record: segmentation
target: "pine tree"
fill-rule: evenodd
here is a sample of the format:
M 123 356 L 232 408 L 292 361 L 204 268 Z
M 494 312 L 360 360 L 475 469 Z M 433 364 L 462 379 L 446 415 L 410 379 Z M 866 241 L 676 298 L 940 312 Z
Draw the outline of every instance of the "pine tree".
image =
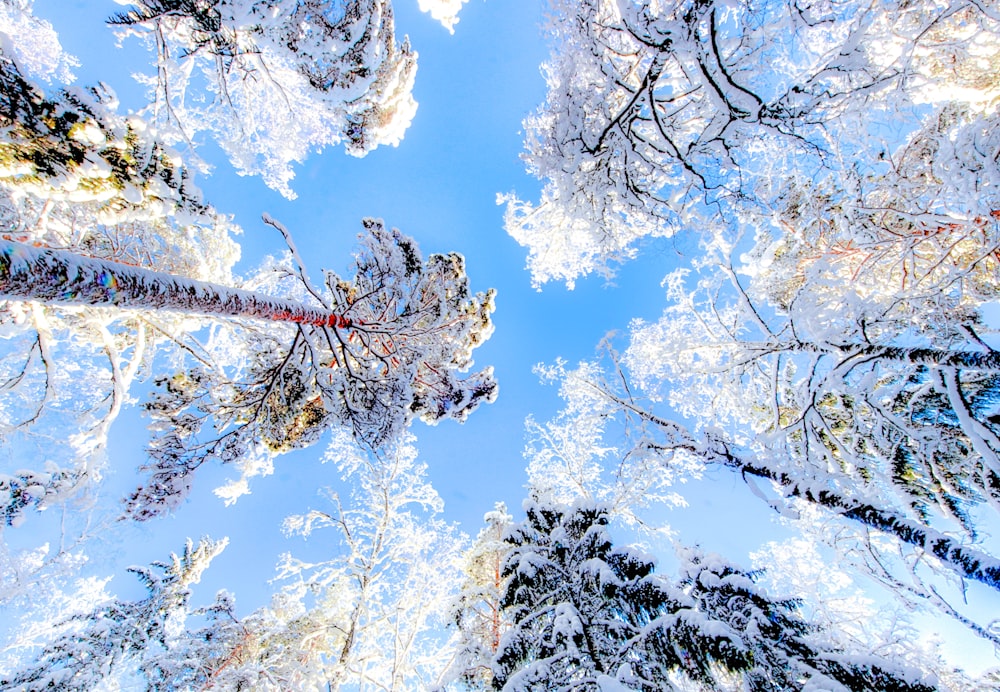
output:
M 452 624 L 455 628 L 458 650 L 451 674 L 464 687 L 471 690 L 491 689 L 493 675 L 488 663 L 498 650 L 502 636 L 511 625 L 501 606 L 504 588 L 503 566 L 511 546 L 503 540 L 513 521 L 504 503 L 497 503 L 494 510 L 484 516 L 485 528 L 481 529 L 473 544 L 465 553 L 464 577 L 460 592 L 451 608 Z
M 525 502 L 526 520 L 509 530 L 505 540 L 512 546 L 503 568 L 506 587 L 501 604 L 512 623 L 493 659 L 493 687 L 498 690 L 563 689 L 597 689 L 600 676 L 614 677 L 627 665 L 628 643 L 665 603 L 666 595 L 652 577 L 653 565 L 629 551 L 613 548 L 608 531 L 606 509 L 583 502 L 574 508 L 551 504 L 535 496 Z
M 135 518 L 148 518 L 175 506 L 187 493 L 193 472 L 208 459 L 253 464 L 253 460 L 312 444 L 331 426 L 345 425 L 359 442 L 373 449 L 392 445 L 415 417 L 432 424 L 445 419 L 463 421 L 481 403 L 494 400 L 497 390 L 490 367 L 462 378 L 472 364 L 472 351 L 492 334 L 493 292 L 470 294 L 463 258 L 455 253 L 422 258 L 415 243 L 398 231 L 385 229 L 380 221 L 366 220 L 361 250 L 356 256 L 356 274 L 350 282 L 327 272 L 325 298 L 310 284 L 301 265 L 299 277 L 317 307 L 306 309 L 265 299 L 271 320 L 292 321 L 295 326 L 264 331 L 240 327 L 233 337 L 244 342 L 249 364 L 239 379 L 201 366 L 158 380 L 159 389 L 147 406 L 157 435 L 150 447 L 149 480 L 128 499 L 128 511 Z M 226 293 L 212 305 L 236 305 L 236 294 Z M 169 296 L 187 299 L 184 291 L 168 291 Z M 200 434 L 211 425 L 214 433 Z

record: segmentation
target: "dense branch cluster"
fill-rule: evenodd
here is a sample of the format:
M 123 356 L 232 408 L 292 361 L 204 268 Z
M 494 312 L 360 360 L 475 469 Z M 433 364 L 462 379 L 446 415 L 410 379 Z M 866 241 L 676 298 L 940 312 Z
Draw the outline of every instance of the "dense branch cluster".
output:
M 988 159 L 993 128 L 979 120 L 998 86 L 983 76 L 991 71 L 990 47 L 999 19 L 979 3 L 821 2 L 804 7 L 781 0 L 755 4 L 702 1 L 661 3 L 568 0 L 556 3 L 551 30 L 555 50 L 546 68 L 550 94 L 538 113 L 527 120 L 526 158 L 530 171 L 546 183 L 539 204 L 508 197 L 507 229 L 529 252 L 529 266 L 537 283 L 574 280 L 591 272 L 609 273 L 614 265 L 635 256 L 641 237 L 670 235 L 688 229 L 712 233 L 732 224 L 770 225 L 773 216 L 803 184 L 835 188 L 839 201 L 852 202 L 853 187 L 841 187 L 848 179 L 879 180 L 895 173 L 904 161 L 886 155 L 888 130 L 907 138 L 923 125 L 917 114 L 953 94 L 959 100 L 943 106 L 952 127 L 968 122 L 973 145 Z M 954 184 L 924 176 L 907 184 Z
M 157 75 L 148 79 L 155 98 L 148 114 L 175 141 L 190 143 L 200 130 L 213 134 L 241 174 L 261 174 L 267 184 L 289 197 L 295 197 L 288 184 L 293 175 L 289 164 L 302 161 L 309 151 L 342 142 L 352 155 L 362 156 L 381 144 L 398 144 L 417 107 L 411 95 L 417 59 L 407 40 L 396 41 L 392 4 L 386 0 L 240 2 L 177 0 L 148 0 L 110 18 L 123 35 L 143 37 L 157 54 Z M 204 92 L 197 86 L 199 73 L 208 85 Z

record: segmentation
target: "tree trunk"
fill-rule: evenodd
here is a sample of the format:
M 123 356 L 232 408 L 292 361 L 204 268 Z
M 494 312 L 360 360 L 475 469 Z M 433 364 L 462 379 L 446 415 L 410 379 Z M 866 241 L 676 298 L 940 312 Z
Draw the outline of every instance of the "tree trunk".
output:
M 126 309 L 162 310 L 196 315 L 238 317 L 305 324 L 323 327 L 350 327 L 351 321 L 341 315 L 295 302 L 273 298 L 252 292 L 145 269 L 139 267 L 48 248 L 31 246 L 7 240 L 0 240 L 0 297 L 62 305 L 111 306 Z
M 853 343 L 816 343 L 796 341 L 786 349 L 814 353 L 836 354 L 845 359 L 871 360 L 875 359 L 920 365 L 943 367 L 953 367 L 985 371 L 1000 371 L 1000 351 L 975 351 Z M 774 344 L 767 343 L 762 345 L 762 351 L 786 350 L 785 346 L 780 343 Z
M 1000 560 L 965 544 L 943 533 L 889 511 L 864 502 L 842 496 L 829 490 L 815 487 L 810 483 L 753 463 L 730 452 L 724 444 L 716 441 L 704 449 L 695 449 L 707 460 L 714 461 L 747 474 L 770 480 L 778 484 L 787 496 L 802 498 L 847 518 L 892 536 L 903 542 L 922 549 L 933 555 L 951 570 L 964 577 L 978 581 L 1000 591 Z
M 637 407 L 633 403 L 592 384 L 612 401 L 658 427 L 667 437 L 667 444 L 653 446 L 662 449 L 682 449 L 701 458 L 707 463 L 715 463 L 736 470 L 744 476 L 751 475 L 775 482 L 787 496 L 799 497 L 859 523 L 895 537 L 902 542 L 918 547 L 932 554 L 950 569 L 963 577 L 976 580 L 1000 592 L 1000 560 L 920 523 L 861 501 L 845 497 L 826 489 L 758 464 L 732 451 L 726 441 L 712 435 L 700 442 L 684 426 Z

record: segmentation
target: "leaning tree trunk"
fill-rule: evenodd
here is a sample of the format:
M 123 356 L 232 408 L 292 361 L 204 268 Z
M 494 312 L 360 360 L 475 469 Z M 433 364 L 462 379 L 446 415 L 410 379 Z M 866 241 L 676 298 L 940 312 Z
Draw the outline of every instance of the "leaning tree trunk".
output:
M 777 484 L 786 496 L 801 498 L 849 519 L 894 537 L 903 542 L 927 551 L 960 576 L 978 581 L 1000 592 L 1000 560 L 937 530 L 866 502 L 847 497 L 812 483 L 755 463 L 732 452 L 725 443 L 719 440 L 709 440 L 708 444 L 691 450 L 709 460 L 739 471 L 743 476 L 750 475 L 769 480 Z
M 714 463 L 737 471 L 745 478 L 749 475 L 774 482 L 786 496 L 801 498 L 849 519 L 892 536 L 903 542 L 931 553 L 949 569 L 962 577 L 978 581 L 1000 592 L 1000 559 L 979 550 L 939 531 L 900 515 L 891 510 L 883 509 L 866 502 L 843 496 L 807 479 L 796 478 L 789 474 L 772 469 L 734 452 L 725 440 L 714 436 L 698 439 L 683 426 L 638 407 L 631 402 L 595 386 L 610 400 L 659 428 L 668 440 L 658 448 L 685 451 L 700 458 L 706 463 Z
M 145 269 L 131 265 L 79 255 L 66 251 L 28 245 L 0 239 L 0 297 L 38 301 L 50 304 L 102 306 L 112 306 L 127 309 L 151 309 L 198 315 L 240 317 L 305 324 L 323 327 L 350 327 L 352 322 L 342 315 L 296 302 L 278 299 L 248 291 Z

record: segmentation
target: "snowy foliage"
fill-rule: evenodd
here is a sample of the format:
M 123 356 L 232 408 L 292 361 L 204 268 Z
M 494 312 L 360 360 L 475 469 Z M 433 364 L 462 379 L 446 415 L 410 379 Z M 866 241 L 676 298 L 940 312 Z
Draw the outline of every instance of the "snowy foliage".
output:
M 508 580 L 503 605 L 514 622 L 493 659 L 494 688 L 506 690 L 553 689 L 603 689 L 660 690 L 685 680 L 710 689 L 724 689 L 734 682 L 749 690 L 861 689 L 930 691 L 917 671 L 898 669 L 893 662 L 844 652 L 798 614 L 796 601 L 772 599 L 756 585 L 756 576 L 733 567 L 717 555 L 706 555 L 695 549 L 681 549 L 681 572 L 673 583 L 653 573 L 654 562 L 634 549 L 614 548 L 607 529 L 607 510 L 585 500 L 568 507 L 534 496 L 525 502 L 526 520 L 509 531 L 506 539 L 512 546 L 503 570 Z
M 890 273 L 872 272 L 883 280 L 876 298 L 894 306 L 888 311 L 857 299 L 858 282 L 811 281 L 796 292 L 803 304 L 790 311 L 756 297 L 763 287 L 761 276 L 741 277 L 734 271 L 731 259 L 718 257 L 694 278 L 677 273 L 668 278 L 670 305 L 659 322 L 633 324 L 632 343 L 624 359 L 636 383 L 654 398 L 665 397 L 673 409 L 689 419 L 736 430 L 738 439 L 777 470 L 819 475 L 840 486 L 866 486 L 898 496 L 903 505 L 925 519 L 937 510 L 972 531 L 967 519 L 970 507 L 982 502 L 996 504 L 997 435 L 992 418 L 998 400 L 992 351 L 977 337 L 983 326 L 975 313 L 946 321 L 924 314 L 912 319 L 906 314 L 923 292 L 912 303 L 905 291 L 897 290 Z M 812 291 L 816 302 L 805 300 Z
M 18 469 L 12 475 L 0 474 L 0 511 L 6 524 L 13 527 L 19 526 L 25 519 L 25 510 L 31 506 L 39 510 L 58 502 L 67 492 L 71 490 L 78 480 L 74 472 L 62 469 L 49 462 L 44 471 L 35 471 L 28 469 Z
M 544 686 L 550 689 L 597 689 L 597 678 L 604 674 L 624 681 L 629 689 L 655 689 L 651 687 L 633 687 L 632 650 L 644 626 L 653 619 L 666 598 L 652 574 L 653 565 L 627 550 L 613 549 L 607 529 L 607 512 L 601 507 L 585 501 L 571 507 L 532 497 L 523 504 L 528 518 L 508 531 L 506 538 L 511 547 L 502 571 L 507 582 L 502 605 L 513 625 L 503 637 L 493 659 L 494 689 L 527 690 Z
M 47 90 L 31 82 L 7 53 L 0 57 L 0 80 L 3 84 L 0 117 L 5 129 L 0 148 L 0 216 L 3 220 L 3 238 L 35 246 L 61 247 L 85 257 L 106 259 L 155 270 L 226 281 L 240 250 L 230 237 L 239 230 L 203 202 L 184 164 L 149 131 L 141 120 L 117 116 L 115 99 L 107 88 Z M 8 445 L 40 460 L 34 474 L 51 474 L 42 464 L 58 467 L 59 494 L 53 485 L 45 494 L 45 502 L 25 502 L 8 519 L 20 523 L 26 506 L 44 507 L 69 498 L 100 477 L 108 429 L 128 400 L 134 382 L 143 378 L 155 352 L 169 353 L 173 346 L 191 349 L 190 320 L 164 315 L 142 315 L 87 308 L 64 309 L 5 299 L 0 305 L 4 355 L 0 409 L 5 412 L 0 432 Z M 2 34 L 7 42 L 25 48 L 9 52 L 18 56 L 32 48 L 32 31 Z M 0 472 L 16 475 L 23 461 Z M 58 440 L 53 440 L 48 431 L 62 429 Z
M 392 5 L 386 0 L 225 1 L 145 0 L 111 18 L 122 36 L 140 36 L 157 55 L 157 75 L 142 77 L 151 92 L 152 105 L 144 112 L 173 142 L 192 143 L 201 131 L 211 133 L 241 174 L 261 175 L 267 184 L 291 199 L 292 162 L 302 162 L 309 152 L 342 143 L 349 154 L 362 156 L 381 144 L 398 145 L 417 108 L 411 95 L 417 60 L 407 41 L 396 42 Z
M 3 0 L 0 4 L 0 50 L 26 70 L 30 78 L 39 79 L 49 82 L 56 81 L 67 83 L 73 79 L 72 68 L 78 65 L 76 58 L 65 53 L 60 44 L 56 33 L 50 23 L 33 15 L 32 8 L 34 0 Z
M 0 673 L 0 684 L 4 689 L 21 690 L 53 689 L 86 691 L 93 689 L 106 678 L 120 673 L 120 668 L 130 656 L 139 656 L 151 648 L 166 646 L 172 618 L 185 618 L 191 585 L 197 583 L 212 559 L 224 549 L 226 542 L 204 539 L 195 547 L 189 540 L 182 555 L 172 555 L 170 561 L 153 563 L 152 567 L 135 567 L 130 569 L 142 582 L 148 593 L 146 597 L 138 601 L 114 600 L 91 611 L 75 615 L 63 624 L 62 631 L 45 646 L 34 662 L 9 675 Z
M 503 503 L 497 503 L 494 510 L 484 515 L 484 527 L 463 557 L 463 579 L 460 591 L 451 608 L 457 643 L 457 655 L 446 678 L 455 678 L 466 690 L 486 690 L 492 687 L 493 676 L 489 662 L 498 650 L 502 636 L 510 628 L 510 622 L 501 605 L 505 583 L 503 568 L 510 546 L 503 540 L 514 519 Z
M 446 606 L 453 597 L 465 538 L 438 518 L 443 503 L 426 480 L 426 467 L 417 460 L 411 439 L 378 454 L 362 450 L 342 431 L 327 450 L 326 461 L 338 467 L 346 492 L 325 489 L 324 506 L 285 520 L 287 534 L 320 542 L 303 548 L 316 557 L 306 560 L 283 554 L 275 580 L 280 586 L 269 605 L 240 618 L 232 595 L 221 592 L 211 606 L 193 611 L 162 647 L 147 650 L 138 665 L 150 689 L 179 691 L 192 689 L 317 690 L 344 689 L 369 690 L 437 688 L 454 653 L 443 631 Z
M 677 585 L 699 616 L 690 617 L 689 623 L 701 618 L 708 622 L 700 626 L 707 631 L 724 632 L 746 664 L 742 672 L 745 688 L 753 690 L 816 689 L 873 690 L 933 690 L 937 680 L 924 678 L 920 669 L 901 667 L 890 658 L 882 658 L 868 650 L 857 650 L 852 654 L 839 649 L 839 632 L 825 631 L 801 618 L 796 600 L 775 600 L 758 586 L 759 574 L 744 571 L 730 564 L 719 555 L 705 554 L 696 549 L 681 549 L 682 566 Z
M 824 530 L 812 535 L 834 541 L 846 535 L 857 536 L 852 548 L 858 555 L 873 554 L 868 535 L 889 546 L 886 561 L 870 564 L 880 580 L 916 579 L 924 601 L 934 590 L 934 579 L 958 582 L 936 596 L 933 604 L 951 615 L 955 614 L 946 599 L 964 598 L 968 595 L 960 583 L 969 578 L 994 589 L 1000 588 L 1000 561 L 979 544 L 936 528 L 939 517 L 927 518 L 893 502 L 891 493 L 871 490 L 885 481 L 860 474 L 857 480 L 838 467 L 825 469 L 792 459 L 778 447 L 766 447 L 763 434 L 742 443 L 728 434 L 726 420 L 720 417 L 717 425 L 686 426 L 684 419 L 669 412 L 659 412 L 655 401 L 640 399 L 641 390 L 629 382 L 629 375 L 612 353 L 606 366 L 614 376 L 592 363 L 561 374 L 567 385 L 564 394 L 582 390 L 589 396 L 600 395 L 613 405 L 615 421 L 603 434 L 614 437 L 622 445 L 614 458 L 621 457 L 618 476 L 637 480 L 621 484 L 626 487 L 660 482 L 662 472 L 677 482 L 699 475 L 706 468 L 728 468 L 738 473 L 749 490 L 788 518 L 800 517 L 805 528 L 815 520 L 801 506 L 818 510 L 825 517 Z M 576 408 L 571 395 L 567 397 L 567 408 L 557 420 L 565 418 L 567 425 L 590 414 L 585 407 Z M 976 624 L 959 616 L 961 622 L 982 635 L 989 623 Z M 612 475 L 613 483 L 602 483 L 612 497 L 620 480 Z M 613 517 L 628 519 L 630 512 L 615 508 Z M 647 465 L 630 466 L 633 455 L 648 461 Z M 863 569 L 867 563 L 862 559 L 856 562 Z M 603 439 L 597 438 L 594 444 L 600 446 Z
M 286 554 L 280 566 L 279 578 L 287 584 L 282 591 L 288 598 L 306 607 L 296 624 L 322 662 L 323 680 L 352 689 L 425 689 L 438 685 L 453 654 L 441 629 L 457 578 L 464 538 L 437 516 L 442 508 L 441 499 L 426 480 L 426 466 L 418 461 L 410 438 L 378 454 L 358 448 L 345 433 L 336 436 L 326 455 L 329 463 L 336 463 L 351 491 L 348 496 L 327 490 L 328 509 L 315 509 L 304 515 L 289 517 L 284 528 L 291 534 L 308 536 L 320 531 L 339 550 L 321 561 L 303 561 Z
M 395 444 L 414 417 L 432 425 L 447 418 L 462 422 L 480 403 L 494 401 L 498 389 L 490 367 L 461 378 L 472 365 L 472 352 L 492 334 L 493 292 L 470 294 L 463 258 L 455 253 L 422 258 L 414 240 L 369 219 L 355 260 L 356 274 L 350 282 L 328 271 L 325 297 L 308 283 L 303 266 L 283 274 L 297 280 L 316 306 L 311 312 L 298 305 L 275 301 L 268 319 L 290 323 L 264 331 L 254 324 L 232 324 L 246 365 L 230 373 L 201 365 L 157 380 L 158 390 L 147 406 L 156 436 L 150 446 L 150 479 L 129 498 L 127 511 L 135 518 L 146 519 L 177 507 L 189 491 L 193 472 L 209 458 L 243 465 L 252 475 L 269 467 L 263 457 L 311 445 L 330 427 L 346 426 L 359 442 L 374 450 Z M 223 306 L 236 304 L 223 287 L 213 287 L 213 302 Z M 232 501 L 246 484 L 222 491 Z M 226 314 L 216 307 L 207 311 Z
M 618 449 L 607 444 L 608 433 L 631 402 L 608 396 L 617 373 L 605 373 L 597 362 L 583 362 L 572 370 L 561 361 L 551 366 L 537 366 L 536 371 L 544 382 L 558 383 L 565 406 L 553 420 L 541 424 L 530 417 L 526 423 L 528 443 L 525 452 L 529 480 L 533 488 L 560 502 L 571 502 L 579 496 L 603 504 L 615 518 L 633 527 L 656 531 L 663 527 L 647 523 L 645 509 L 667 506 L 683 506 L 685 501 L 674 485 L 700 475 L 700 465 L 696 463 L 684 466 L 681 460 L 666 466 L 652 444 L 640 434 L 630 441 L 631 449 Z
M 546 183 L 538 204 L 507 195 L 507 231 L 529 250 L 528 264 L 537 285 L 554 279 L 569 283 L 592 272 L 608 275 L 614 266 L 634 256 L 642 237 L 671 235 L 687 228 L 708 235 L 742 223 L 765 230 L 773 226 L 772 212 L 802 180 L 833 188 L 838 196 L 850 197 L 852 176 L 881 178 L 896 159 L 898 143 L 951 109 L 968 107 L 980 113 L 996 99 L 995 48 L 1000 28 L 996 14 L 978 3 L 820 2 L 805 8 L 787 2 L 640 2 L 636 0 L 553 0 L 550 31 L 553 54 L 545 69 L 549 90 L 545 105 L 525 123 L 527 168 Z

